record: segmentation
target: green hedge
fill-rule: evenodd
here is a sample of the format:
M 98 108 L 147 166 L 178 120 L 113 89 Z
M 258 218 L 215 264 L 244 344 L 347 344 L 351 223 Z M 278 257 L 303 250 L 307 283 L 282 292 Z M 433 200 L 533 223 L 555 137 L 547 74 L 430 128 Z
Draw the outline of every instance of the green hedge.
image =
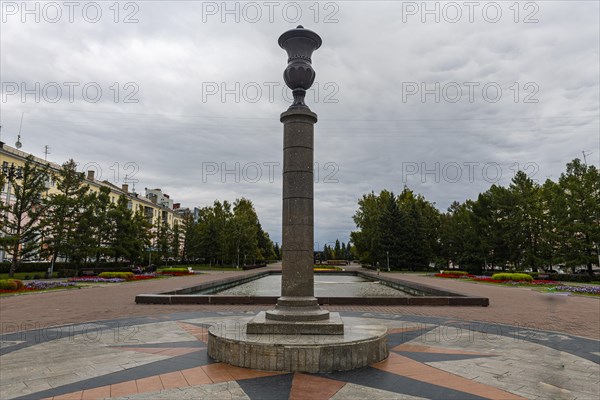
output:
M 131 272 L 103 272 L 98 275 L 101 278 L 111 279 L 112 278 L 116 278 L 128 280 L 133 280 L 135 275 Z
M 0 290 L 18 290 L 22 289 L 24 285 L 22 281 L 21 280 L 13 279 L 3 279 L 1 280 L 0 281 Z
M 464 271 L 452 270 L 444 270 L 440 273 L 450 275 L 468 275 L 468 272 Z
M 165 268 L 163 269 L 159 269 L 159 272 L 162 273 L 189 273 L 189 270 L 186 268 Z
M 513 281 L 517 282 L 520 281 L 524 281 L 531 282 L 533 279 L 531 275 L 522 273 L 497 273 L 493 275 L 492 275 L 491 279 L 495 280 L 506 281 Z

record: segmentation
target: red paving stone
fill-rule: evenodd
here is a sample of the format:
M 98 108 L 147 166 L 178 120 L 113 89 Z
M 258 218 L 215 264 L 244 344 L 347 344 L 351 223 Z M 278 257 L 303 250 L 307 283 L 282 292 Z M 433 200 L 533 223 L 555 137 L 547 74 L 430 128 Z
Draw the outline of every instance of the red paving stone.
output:
M 109 398 L 110 396 L 110 385 L 106 386 L 105 386 L 92 389 L 84 390 L 82 399 L 85 400 L 93 400 L 103 398 Z
M 138 393 L 142 393 L 162 390 L 165 389 L 159 376 L 152 376 L 136 380 L 136 384 L 138 389 Z
M 128 381 L 124 382 L 115 384 L 111 384 L 110 387 L 111 397 L 121 397 L 128 396 L 133 394 L 137 394 L 138 392 L 137 386 L 135 381 Z
M 176 371 L 174 372 L 162 374 L 159 376 L 163 386 L 165 389 L 169 389 L 189 386 L 187 381 L 181 371 Z
M 221 279 L 227 276 L 245 275 L 256 271 L 234 272 L 213 272 L 191 277 L 182 277 L 94 287 L 83 289 L 4 297 L 0 299 L 0 312 L 6 333 L 58 325 L 106 320 L 119 318 L 143 316 L 154 317 L 158 321 L 165 320 L 164 314 L 189 311 L 258 311 L 272 308 L 267 305 L 139 305 L 134 302 L 136 294 L 161 292 Z M 490 299 L 490 307 L 378 306 L 326 306 L 330 311 L 353 311 L 373 313 L 386 313 L 425 316 L 447 317 L 463 321 L 467 320 L 514 325 L 529 328 L 561 332 L 593 338 L 600 339 L 600 299 L 575 296 L 560 296 L 542 293 L 523 287 L 508 287 L 415 275 L 390 273 L 384 275 L 475 296 L 484 296 Z M 51 304 L 53 307 L 40 307 L 40 304 Z
M 344 382 L 334 380 L 295 372 L 290 393 L 289 400 L 327 400 L 334 396 L 346 383 Z
M 79 392 L 75 392 L 62 395 L 53 397 L 53 400 L 80 400 L 82 399 L 83 391 L 77 391 Z
M 201 367 L 196 367 L 184 370 L 180 370 L 189 385 L 192 386 L 212 383 L 212 381 L 204 371 Z

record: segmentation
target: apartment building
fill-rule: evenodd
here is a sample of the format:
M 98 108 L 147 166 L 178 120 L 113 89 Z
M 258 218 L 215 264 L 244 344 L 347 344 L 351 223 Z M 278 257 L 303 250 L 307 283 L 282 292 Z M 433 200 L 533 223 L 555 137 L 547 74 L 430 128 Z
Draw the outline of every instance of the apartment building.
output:
M 136 212 L 141 211 L 155 225 L 159 220 L 168 224 L 171 228 L 182 221 L 183 217 L 178 203 L 174 203 L 168 194 L 163 193 L 161 189 L 146 189 L 144 195 L 129 190 L 128 184 L 123 184 L 119 187 L 107 181 L 95 179 L 95 171 L 91 169 L 85 172 L 84 182 L 91 191 L 98 192 L 102 186 L 110 189 L 110 196 L 111 202 L 115 203 L 122 194 L 129 200 L 129 208 Z M 56 173 L 61 169 L 61 165 L 40 158 L 7 145 L 0 141 L 0 173 L 6 175 L 11 168 L 18 175 L 18 171 L 25 163 L 27 157 L 33 156 L 33 161 L 41 165 L 46 165 Z M 0 195 L 4 204 L 10 204 L 14 199 L 14 193 L 9 182 L 6 182 L 0 190 Z M 45 196 L 57 192 L 55 181 L 50 178 L 46 185 L 47 189 Z M 4 260 L 5 256 L 4 251 L 0 249 L 0 261 Z

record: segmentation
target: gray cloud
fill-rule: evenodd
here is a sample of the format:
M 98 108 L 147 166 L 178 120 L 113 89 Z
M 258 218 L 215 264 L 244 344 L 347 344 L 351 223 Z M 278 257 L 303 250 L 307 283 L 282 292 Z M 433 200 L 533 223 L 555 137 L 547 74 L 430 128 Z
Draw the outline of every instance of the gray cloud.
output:
M 314 54 L 318 93 L 309 95 L 309 106 L 319 114 L 315 141 L 320 180 L 316 183 L 315 240 L 321 246 L 338 238 L 345 241 L 353 227 L 352 217 L 361 194 L 386 188 L 399 193 L 405 184 L 445 209 L 452 201 L 474 197 L 493 183 L 507 184 L 517 168 L 525 168 L 539 181 L 558 178 L 566 163 L 586 151 L 588 161 L 600 164 L 599 89 L 599 6 L 597 2 L 549 1 L 529 2 L 537 5 L 537 24 L 521 22 L 533 9 L 520 8 L 519 23 L 514 22 L 513 2 L 498 2 L 503 14 L 497 23 L 486 22 L 480 11 L 474 12 L 474 23 L 468 22 L 465 7 L 460 22 L 448 23 L 451 14 L 440 14 L 440 22 L 421 23 L 421 14 L 402 16 L 410 2 L 343 1 L 319 4 L 319 20 L 315 23 L 314 2 L 302 2 L 302 24 L 323 36 L 323 47 Z M 0 41 L 1 83 L 14 82 L 27 85 L 78 82 L 71 104 L 65 91 L 57 103 L 4 93 L 1 105 L 2 140 L 14 144 L 21 115 L 25 113 L 22 134 L 23 150 L 40 155 L 45 144 L 53 147 L 49 159 L 60 163 L 72 157 L 84 165 L 93 161 L 101 167 L 104 178 L 114 181 L 118 162 L 119 181 L 126 175 L 125 163 L 134 162 L 138 167 L 136 188 L 161 187 L 185 206 L 205 206 L 217 199 L 251 198 L 265 227 L 276 241 L 280 241 L 281 168 L 275 168 L 275 179 L 270 183 L 264 163 L 281 162 L 282 133 L 278 115 L 287 107 L 282 76 L 287 56 L 276 44 L 280 33 L 297 25 L 284 18 L 280 12 L 287 3 L 278 3 L 272 23 L 262 2 L 263 19 L 256 23 L 247 22 L 254 14 L 230 15 L 207 15 L 202 8 L 223 3 L 141 1 L 133 24 L 114 23 L 110 2 L 101 2 L 103 17 L 96 23 L 89 23 L 75 13 L 75 22 L 21 21 L 21 15 L 4 15 Z M 262 164 L 262 177 L 256 184 L 241 174 L 239 183 L 231 176 L 210 175 L 203 182 L 202 163 L 229 167 Z M 420 93 L 402 96 L 407 83 L 433 89 L 438 81 L 440 101 L 429 93 L 422 102 Z M 81 87 L 92 81 L 102 89 L 102 99 L 93 104 L 82 97 Z M 487 84 L 503 91 L 498 102 L 486 101 L 481 90 Z M 239 85 L 239 102 L 232 93 L 221 99 L 221 87 L 234 90 Z M 465 83 L 478 82 L 472 103 Z M 323 23 L 324 18 L 335 10 L 338 23 Z M 448 100 L 456 95 L 454 83 L 461 89 L 462 99 L 453 103 Z M 247 7 L 249 3 L 228 2 L 230 9 Z M 132 95 L 139 103 L 124 103 L 124 96 Z M 220 93 L 207 96 L 206 89 L 217 87 Z M 133 9 L 120 9 L 120 21 Z M 115 81 L 119 88 L 119 99 L 115 101 Z M 263 95 L 255 100 L 257 86 Z M 450 3 L 439 2 L 440 11 Z M 538 103 L 525 103 L 527 96 Z

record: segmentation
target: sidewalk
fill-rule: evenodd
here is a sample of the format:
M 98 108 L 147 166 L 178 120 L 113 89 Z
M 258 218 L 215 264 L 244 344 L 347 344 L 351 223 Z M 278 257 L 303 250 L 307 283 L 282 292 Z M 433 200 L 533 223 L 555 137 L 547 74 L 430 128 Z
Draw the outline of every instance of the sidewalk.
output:
M 413 274 L 385 273 L 387 276 L 471 295 L 489 297 L 490 307 L 443 307 L 355 306 L 327 306 L 331 311 L 354 311 L 408 315 L 449 317 L 465 321 L 469 320 L 498 323 L 572 334 L 600 340 L 600 299 L 542 293 L 523 287 L 505 287 L 454 280 L 436 278 Z M 1 322 L 23 330 L 39 326 L 60 325 L 129 317 L 156 316 L 163 314 L 192 311 L 256 311 L 271 308 L 264 305 L 243 306 L 239 305 L 210 306 L 204 305 L 147 305 L 135 304 L 134 299 L 137 294 L 161 292 L 221 279 L 225 276 L 240 276 L 257 272 L 256 271 L 208 272 L 192 277 L 181 277 L 101 286 L 82 289 L 5 297 L 0 299 L 0 310 Z M 270 270 L 277 270 L 279 266 L 269 266 Z

